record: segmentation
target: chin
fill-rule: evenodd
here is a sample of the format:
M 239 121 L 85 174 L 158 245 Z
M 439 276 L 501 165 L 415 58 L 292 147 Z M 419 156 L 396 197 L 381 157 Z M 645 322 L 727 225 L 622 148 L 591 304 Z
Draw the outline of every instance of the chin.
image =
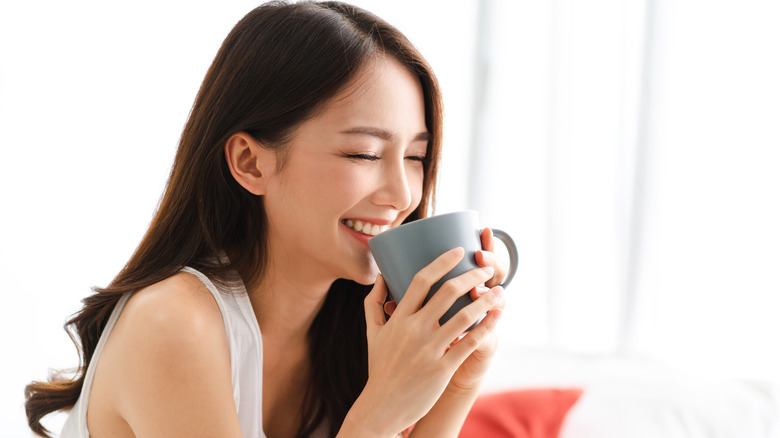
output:
M 369 265 L 364 267 L 357 272 L 353 273 L 350 277 L 351 280 L 363 285 L 370 285 L 374 284 L 378 274 L 379 274 L 379 270 L 373 259 Z
M 375 282 L 377 277 L 378 271 L 374 272 L 375 273 L 355 276 L 350 279 L 362 285 L 373 285 Z

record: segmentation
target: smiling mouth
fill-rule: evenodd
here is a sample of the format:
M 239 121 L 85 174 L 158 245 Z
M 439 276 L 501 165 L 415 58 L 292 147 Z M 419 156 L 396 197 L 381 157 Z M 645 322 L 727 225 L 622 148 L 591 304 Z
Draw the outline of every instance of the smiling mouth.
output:
M 341 222 L 348 227 L 360 233 L 373 236 L 385 231 L 389 228 L 389 225 L 380 225 L 374 224 L 364 221 L 358 220 L 346 219 Z

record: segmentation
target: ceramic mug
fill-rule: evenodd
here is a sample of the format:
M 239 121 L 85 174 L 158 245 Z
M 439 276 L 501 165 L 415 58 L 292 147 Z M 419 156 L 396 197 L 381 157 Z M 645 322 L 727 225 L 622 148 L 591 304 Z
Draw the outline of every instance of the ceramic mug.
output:
M 466 210 L 420 219 L 383 232 L 369 239 L 368 244 L 387 285 L 390 295 L 397 304 L 401 302 L 415 275 L 442 254 L 456 247 L 462 247 L 466 252 L 459 264 L 443 277 L 430 289 L 424 302 L 426 303 L 446 281 L 470 270 L 480 268 L 475 259 L 476 252 L 482 250 L 480 235 L 479 217 L 476 211 Z M 501 285 L 505 287 L 510 283 L 516 271 L 518 262 L 518 251 L 512 238 L 505 232 L 498 229 L 492 229 L 493 235 L 504 243 L 508 250 L 510 261 L 507 276 Z M 439 320 L 441 326 L 461 309 L 472 302 L 470 294 L 466 291 Z M 478 320 L 469 330 L 479 322 Z

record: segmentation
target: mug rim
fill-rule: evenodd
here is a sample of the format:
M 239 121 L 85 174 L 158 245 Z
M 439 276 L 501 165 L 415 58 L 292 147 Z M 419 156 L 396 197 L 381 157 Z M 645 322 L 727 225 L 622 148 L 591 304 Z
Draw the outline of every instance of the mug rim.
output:
M 444 218 L 446 217 L 458 215 L 475 215 L 478 219 L 479 215 L 476 210 L 469 209 L 464 210 L 460 210 L 426 217 L 415 220 L 411 222 L 401 224 L 397 227 L 389 229 L 370 238 L 369 241 L 370 242 L 375 239 L 388 233 L 405 228 L 412 228 L 411 226 L 416 224 L 418 225 L 428 219 Z

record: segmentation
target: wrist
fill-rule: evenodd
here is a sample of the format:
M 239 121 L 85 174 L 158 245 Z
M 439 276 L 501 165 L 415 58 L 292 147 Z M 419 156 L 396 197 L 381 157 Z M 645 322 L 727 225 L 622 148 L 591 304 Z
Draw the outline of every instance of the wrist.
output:
M 362 402 L 359 397 L 348 412 L 336 438 L 388 438 L 397 436 L 390 431 L 389 425 L 384 424 L 380 421 L 377 421 L 379 417 L 376 413 L 371 411 L 366 403 Z
M 466 384 L 450 381 L 445 389 L 445 393 L 457 397 L 476 397 L 479 393 L 481 389 L 482 383 L 482 379 L 477 380 L 477 381 Z

